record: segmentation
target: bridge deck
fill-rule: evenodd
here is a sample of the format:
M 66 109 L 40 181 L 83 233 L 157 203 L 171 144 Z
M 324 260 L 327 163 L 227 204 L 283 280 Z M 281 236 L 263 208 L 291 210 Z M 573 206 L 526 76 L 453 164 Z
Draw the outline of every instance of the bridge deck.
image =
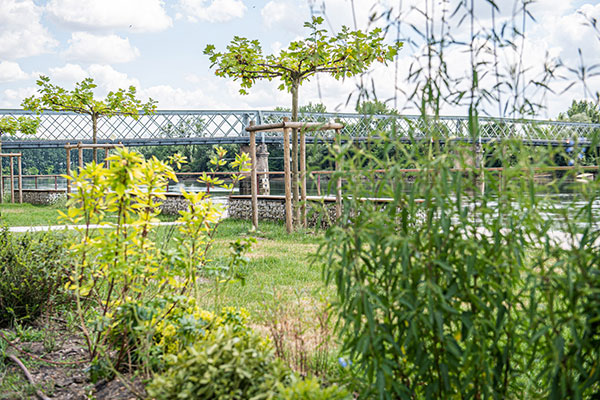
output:
M 574 142 L 586 145 L 593 143 L 593 138 L 600 133 L 600 124 L 593 124 L 553 121 L 503 119 L 481 117 L 478 121 L 479 131 L 474 135 L 469 129 L 468 117 L 440 117 L 436 119 L 407 115 L 367 115 L 344 113 L 306 113 L 299 116 L 300 121 L 326 124 L 332 122 L 343 124 L 342 134 L 355 140 L 364 140 L 385 132 L 406 141 L 437 139 L 442 141 L 457 140 L 486 142 L 505 139 L 516 139 L 532 145 L 557 145 Z M 140 115 L 138 119 L 120 116 L 100 119 L 98 125 L 98 143 L 122 143 L 129 146 L 238 143 L 248 143 L 248 133 L 246 129 L 252 120 L 257 124 L 279 124 L 292 114 L 286 112 L 251 110 L 229 111 L 163 111 L 148 115 Z M 38 134 L 28 137 L 18 134 L 13 137 L 4 136 L 2 145 L 9 149 L 62 147 L 67 143 L 92 143 L 91 121 L 88 115 L 62 112 L 48 112 L 38 115 L 21 110 L 0 109 L 0 117 L 30 117 L 39 119 Z M 276 143 L 281 141 L 281 132 L 264 132 L 257 135 L 258 143 Z M 308 141 L 333 139 L 332 131 L 318 134 L 308 133 Z

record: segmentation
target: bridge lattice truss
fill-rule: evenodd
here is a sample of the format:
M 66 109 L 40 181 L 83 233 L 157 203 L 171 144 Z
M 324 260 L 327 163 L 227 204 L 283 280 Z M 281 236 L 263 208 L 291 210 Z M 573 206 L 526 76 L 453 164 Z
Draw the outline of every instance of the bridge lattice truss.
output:
M 98 123 L 98 143 L 121 143 L 134 146 L 192 144 L 243 143 L 248 142 L 248 134 L 244 129 L 252 120 L 257 124 L 274 123 L 291 116 L 288 112 L 244 110 L 240 111 L 161 111 L 148 115 L 140 115 L 138 119 L 119 116 L 100 119 Z M 336 121 L 344 124 L 343 134 L 356 139 L 363 139 L 374 136 L 382 132 L 393 133 L 398 137 L 408 140 L 416 140 L 434 137 L 450 140 L 472 140 L 468 117 L 441 117 L 437 119 L 426 119 L 416 116 L 374 115 L 367 116 L 359 114 L 341 113 L 306 113 L 300 115 L 299 120 L 309 122 L 321 122 Z M 479 119 L 479 134 L 476 139 L 484 142 L 509 138 L 518 139 L 533 145 L 558 144 L 573 141 L 583 144 L 589 144 L 594 136 L 600 134 L 600 124 L 593 124 L 551 121 L 500 119 L 483 117 Z M 88 115 L 60 112 L 48 112 L 38 115 L 20 110 L 0 110 L 0 118 L 25 116 L 39 118 L 39 127 L 36 135 L 26 136 L 18 134 L 14 136 L 3 135 L 2 147 L 14 149 L 60 147 L 67 143 L 90 143 L 92 139 L 91 119 Z M 269 143 L 281 141 L 281 133 L 264 133 L 258 140 Z M 326 132 L 324 139 L 329 139 Z

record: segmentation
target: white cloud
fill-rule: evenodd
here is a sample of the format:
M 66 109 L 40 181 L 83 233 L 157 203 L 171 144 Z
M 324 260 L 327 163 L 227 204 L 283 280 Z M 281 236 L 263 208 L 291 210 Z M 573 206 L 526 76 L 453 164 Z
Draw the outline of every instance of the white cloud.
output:
M 30 86 L 16 89 L 8 89 L 4 90 L 0 96 L 0 108 L 20 108 L 20 105 L 25 98 L 36 94 L 37 87 Z
M 182 11 L 178 15 L 185 15 L 187 19 L 193 22 L 201 21 L 212 22 L 226 22 L 236 18 L 240 18 L 243 17 L 247 9 L 242 0 L 179 0 L 179 5 Z
M 107 91 L 113 91 L 122 88 L 127 88 L 130 86 L 140 87 L 140 83 L 139 80 L 130 77 L 125 73 L 117 71 L 109 65 L 103 65 L 93 64 L 88 69 L 89 74 L 99 86 Z
M 303 23 L 308 20 L 310 15 L 306 2 L 298 3 L 298 0 L 271 0 L 262 8 L 261 13 L 263 25 L 270 29 L 275 28 L 283 29 L 293 33 L 299 35 L 304 33 Z
M 81 81 L 89 76 L 88 72 L 79 65 L 75 64 L 67 64 L 62 67 L 55 67 L 49 69 L 49 74 L 51 79 L 56 81 L 60 84 L 68 83 L 70 84 Z
M 114 91 L 120 88 L 127 88 L 132 85 L 139 88 L 140 83 L 137 79 L 129 77 L 126 73 L 119 72 L 109 65 L 93 64 L 86 68 L 76 64 L 67 64 L 62 67 L 50 68 L 50 78 L 55 81 L 60 85 L 68 85 L 72 86 L 75 82 L 79 82 L 86 78 L 91 77 L 101 90 L 105 92 Z
M 41 25 L 40 18 L 43 10 L 31 0 L 18 1 L 16 0 L 0 0 L 0 59 L 14 59 L 42 54 L 48 52 L 59 43 L 52 38 L 46 28 Z
M 31 76 L 26 73 L 20 68 L 19 64 L 15 62 L 5 61 L 0 61 L 0 83 L 10 82 L 27 79 Z
M 157 32 L 162 31 L 172 26 L 172 19 L 166 14 L 163 1 L 157 0 L 51 0 L 46 7 L 46 11 L 58 22 L 64 25 L 82 30 L 94 30 L 127 29 L 133 32 Z
M 131 45 L 128 38 L 123 38 L 113 34 L 109 35 L 96 35 L 85 32 L 73 32 L 69 42 L 70 46 L 63 54 L 66 59 L 82 62 L 91 63 L 123 63 L 132 61 L 140 55 L 139 50 Z

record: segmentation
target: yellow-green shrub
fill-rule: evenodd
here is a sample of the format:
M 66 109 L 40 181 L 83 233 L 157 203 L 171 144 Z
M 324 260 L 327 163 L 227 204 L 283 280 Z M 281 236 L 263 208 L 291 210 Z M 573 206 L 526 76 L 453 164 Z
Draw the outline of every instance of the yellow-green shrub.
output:
M 149 397 L 162 400 L 179 399 L 248 399 L 255 400 L 276 398 L 279 384 L 288 380 L 289 372 L 275 356 L 273 350 L 266 339 L 251 331 L 244 333 L 237 332 L 231 325 L 224 325 L 211 332 L 204 338 L 177 355 L 172 354 L 167 356 L 168 366 L 164 373 L 156 375 L 147 388 Z

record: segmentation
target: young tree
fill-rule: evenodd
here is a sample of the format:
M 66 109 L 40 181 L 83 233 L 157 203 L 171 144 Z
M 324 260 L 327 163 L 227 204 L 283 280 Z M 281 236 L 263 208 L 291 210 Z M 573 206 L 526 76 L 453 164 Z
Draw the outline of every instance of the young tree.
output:
M 299 89 L 302 83 L 318 73 L 328 74 L 338 80 L 365 72 L 375 61 L 385 63 L 392 60 L 403 43 L 399 42 L 387 46 L 384 42 L 384 35 L 380 29 L 375 29 L 367 33 L 360 31 L 352 31 L 344 26 L 339 34 L 330 37 L 326 30 L 320 28 L 324 18 L 314 16 L 312 21 L 304 24 L 311 32 L 307 39 L 291 42 L 288 48 L 281 51 L 277 54 L 264 55 L 259 41 L 236 36 L 227 47 L 226 52 L 217 52 L 214 45 L 208 45 L 203 52 L 210 57 L 211 67 L 216 67 L 215 74 L 222 77 L 229 77 L 240 81 L 240 93 L 244 94 L 259 80 L 265 79 L 270 80 L 277 78 L 281 80 L 280 90 L 286 90 L 292 94 L 292 121 L 298 121 L 298 103 Z M 292 165 L 293 177 L 292 182 L 294 205 L 298 203 L 298 142 L 297 129 L 292 131 Z
M 137 119 L 139 115 L 138 110 L 142 110 L 147 114 L 153 112 L 156 108 L 156 102 L 150 98 L 144 105 L 136 96 L 136 88 L 132 85 L 126 90 L 121 88 L 114 92 L 110 91 L 104 100 L 95 100 L 93 90 L 97 87 L 92 78 L 87 78 L 75 84 L 75 88 L 70 91 L 51 83 L 49 77 L 41 76 L 37 81 L 39 97 L 32 96 L 22 101 L 22 107 L 27 110 L 39 112 L 46 111 L 67 111 L 90 115 L 92 123 L 93 143 L 97 144 L 97 130 L 98 120 L 103 117 L 109 118 L 117 115 L 130 116 Z M 93 161 L 97 160 L 97 150 L 94 149 Z
M 35 134 L 40 121 L 36 118 L 31 118 L 22 116 L 20 117 L 6 117 L 0 118 L 0 153 L 1 151 L 1 138 L 3 134 L 15 135 L 18 132 L 27 135 Z

